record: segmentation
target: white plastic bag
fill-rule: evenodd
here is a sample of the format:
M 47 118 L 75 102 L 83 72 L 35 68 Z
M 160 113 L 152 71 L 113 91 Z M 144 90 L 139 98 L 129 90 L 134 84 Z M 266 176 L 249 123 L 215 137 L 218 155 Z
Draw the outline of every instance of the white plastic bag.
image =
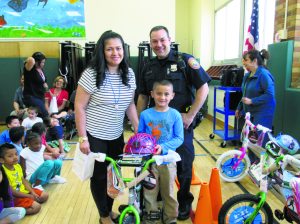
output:
M 56 96 L 52 96 L 50 103 L 49 110 L 51 115 L 53 113 L 58 113 L 58 109 Z
M 72 167 L 73 172 L 83 181 L 84 181 L 92 177 L 94 169 L 94 165 L 95 161 L 96 160 L 100 162 L 104 162 L 106 155 L 107 154 L 100 153 L 96 153 L 90 152 L 88 155 L 84 154 L 80 151 L 79 144 L 78 142 L 76 146 L 75 154 L 73 162 Z

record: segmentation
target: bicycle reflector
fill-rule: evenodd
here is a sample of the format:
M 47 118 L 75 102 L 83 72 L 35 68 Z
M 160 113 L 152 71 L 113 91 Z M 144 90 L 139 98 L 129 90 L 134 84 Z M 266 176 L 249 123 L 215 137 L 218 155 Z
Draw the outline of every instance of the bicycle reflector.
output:
M 125 148 L 125 153 L 130 154 L 151 154 L 155 153 L 155 148 L 156 142 L 155 138 L 151 135 L 146 133 L 138 133 L 130 137 Z
M 283 149 L 288 153 L 292 155 L 296 153 L 297 152 L 299 148 L 299 144 L 297 140 L 290 136 L 289 135 L 285 135 L 279 134 L 276 138 L 276 143 Z

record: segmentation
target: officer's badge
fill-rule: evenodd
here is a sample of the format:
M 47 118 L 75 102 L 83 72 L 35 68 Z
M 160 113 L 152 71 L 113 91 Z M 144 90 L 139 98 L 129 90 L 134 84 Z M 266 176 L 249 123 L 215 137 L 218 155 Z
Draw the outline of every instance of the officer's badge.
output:
M 170 71 L 173 72 L 177 71 L 177 64 L 172 64 L 170 68 Z
M 199 69 L 200 68 L 200 64 L 199 63 L 195 58 L 192 57 L 188 59 L 188 63 L 191 68 L 195 69 Z

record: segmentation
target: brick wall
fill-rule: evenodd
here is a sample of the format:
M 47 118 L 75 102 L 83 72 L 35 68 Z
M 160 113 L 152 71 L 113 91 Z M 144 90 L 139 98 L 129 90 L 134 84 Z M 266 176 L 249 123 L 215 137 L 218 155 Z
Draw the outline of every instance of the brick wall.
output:
M 294 40 L 294 50 L 293 61 L 292 74 L 291 87 L 298 88 L 300 88 L 300 0 L 288 0 L 288 4 L 287 21 L 286 25 L 287 33 L 287 39 L 290 40 Z M 275 24 L 274 31 L 275 33 L 279 31 L 284 29 L 284 25 L 285 9 L 286 0 L 276 0 Z

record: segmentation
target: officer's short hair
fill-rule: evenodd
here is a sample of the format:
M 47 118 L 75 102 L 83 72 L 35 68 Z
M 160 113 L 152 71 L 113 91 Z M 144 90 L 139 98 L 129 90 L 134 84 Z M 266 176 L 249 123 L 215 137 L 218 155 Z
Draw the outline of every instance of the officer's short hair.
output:
M 172 82 L 171 82 L 168 80 L 159 80 L 161 81 L 156 81 L 154 82 L 152 90 L 155 90 L 157 86 L 161 85 L 164 86 L 171 86 L 173 90 L 173 86 Z
M 168 38 L 169 36 L 169 32 L 167 28 L 165 26 L 159 25 L 160 26 L 156 26 L 151 29 L 149 35 L 151 39 L 151 33 L 157 31 L 161 30 L 165 30 L 167 34 Z

